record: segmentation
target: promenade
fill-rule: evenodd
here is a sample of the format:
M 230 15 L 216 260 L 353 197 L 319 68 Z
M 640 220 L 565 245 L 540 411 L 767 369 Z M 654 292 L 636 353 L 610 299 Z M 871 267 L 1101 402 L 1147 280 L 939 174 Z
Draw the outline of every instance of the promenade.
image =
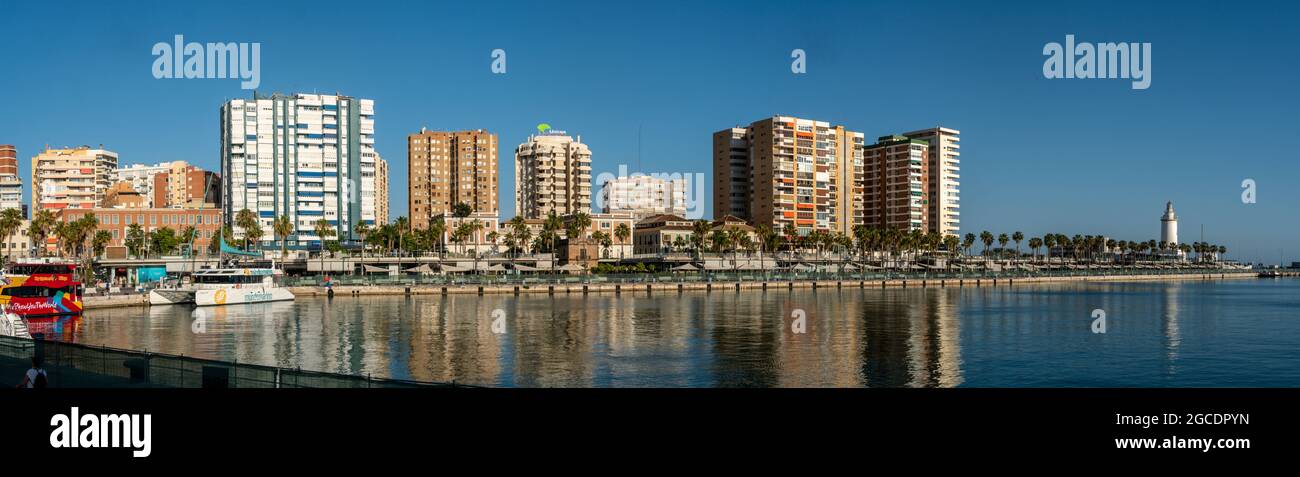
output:
M 474 294 L 588 294 L 659 293 L 695 291 L 810 289 L 992 287 L 1047 283 L 1076 282 L 1174 280 L 1215 280 L 1256 278 L 1258 272 L 1238 269 L 1196 270 L 1167 270 L 1156 273 L 1130 273 L 1122 272 L 1100 273 L 971 275 L 875 274 L 773 275 L 733 274 L 719 273 L 711 275 L 694 274 L 673 276 L 653 275 L 626 275 L 614 277 L 595 275 L 532 277 L 520 279 L 464 276 L 452 277 L 394 277 L 382 276 L 333 278 L 328 288 L 315 277 L 292 278 L 285 284 L 296 297 L 327 297 L 332 289 L 334 296 Z M 87 310 L 123 307 L 149 306 L 147 293 L 103 296 L 86 296 L 83 301 Z

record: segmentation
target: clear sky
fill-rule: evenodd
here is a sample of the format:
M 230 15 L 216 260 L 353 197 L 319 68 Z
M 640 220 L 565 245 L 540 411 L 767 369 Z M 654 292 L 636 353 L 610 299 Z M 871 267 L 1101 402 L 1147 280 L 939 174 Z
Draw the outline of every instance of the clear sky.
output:
M 182 160 L 219 171 L 219 106 L 229 98 L 252 96 L 233 79 L 154 80 L 152 46 L 179 34 L 198 42 L 261 42 L 261 92 L 334 92 L 376 100 L 376 149 L 390 164 L 391 215 L 406 214 L 405 136 L 424 127 L 437 130 L 485 128 L 500 135 L 502 217 L 513 216 L 513 149 L 543 122 L 581 136 L 593 151 L 594 173 L 615 171 L 620 163 L 642 172 L 699 172 L 711 177 L 711 133 L 779 113 L 823 120 L 876 136 L 940 125 L 962 130 L 962 232 L 1099 234 L 1130 240 L 1157 239 L 1164 203 L 1172 199 L 1181 219 L 1181 242 L 1205 240 L 1229 246 L 1229 257 L 1248 260 L 1300 260 L 1300 164 L 1297 160 L 1300 10 L 1292 3 L 1068 1 L 998 2 L 581 2 L 316 2 L 4 2 L 0 7 L 0 142 L 17 145 L 25 183 L 30 181 L 30 158 L 45 146 L 105 145 L 127 164 Z M 1068 33 L 1081 42 L 1151 42 L 1151 87 L 1133 91 L 1128 80 L 1044 79 L 1044 44 L 1063 43 Z M 1241 203 L 1241 182 L 1248 177 L 1257 182 L 1257 204 Z M 807 52 L 807 74 L 791 74 L 791 49 Z M 507 74 L 491 74 L 491 50 L 507 52 Z

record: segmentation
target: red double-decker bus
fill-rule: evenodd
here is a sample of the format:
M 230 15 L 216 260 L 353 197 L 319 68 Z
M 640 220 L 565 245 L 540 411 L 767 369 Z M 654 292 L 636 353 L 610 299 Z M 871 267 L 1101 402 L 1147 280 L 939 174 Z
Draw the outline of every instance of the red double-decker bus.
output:
M 32 317 L 53 317 L 82 314 L 83 309 L 81 297 L 82 291 L 81 283 L 75 279 L 76 266 L 70 263 L 52 262 L 13 263 L 6 271 L 4 283 L 0 287 L 0 302 L 9 311 L 25 318 Z

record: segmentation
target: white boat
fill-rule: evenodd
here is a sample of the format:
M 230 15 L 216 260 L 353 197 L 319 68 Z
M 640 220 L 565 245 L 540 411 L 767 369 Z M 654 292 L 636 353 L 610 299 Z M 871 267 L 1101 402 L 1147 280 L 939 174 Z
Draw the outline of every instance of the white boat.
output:
M 17 314 L 10 312 L 5 305 L 0 305 L 0 335 L 17 337 L 22 338 L 31 338 L 29 331 L 23 318 Z
M 163 288 L 151 290 L 149 296 L 150 305 L 193 304 L 195 297 L 195 289 L 191 286 L 183 286 L 172 288 Z
M 295 299 L 293 294 L 276 283 L 276 277 L 283 272 L 268 268 L 230 268 L 220 269 L 200 270 L 193 275 L 193 283 L 187 287 L 159 289 L 150 292 L 150 304 L 172 304 L 193 303 L 199 306 L 212 306 L 283 301 L 290 301 Z

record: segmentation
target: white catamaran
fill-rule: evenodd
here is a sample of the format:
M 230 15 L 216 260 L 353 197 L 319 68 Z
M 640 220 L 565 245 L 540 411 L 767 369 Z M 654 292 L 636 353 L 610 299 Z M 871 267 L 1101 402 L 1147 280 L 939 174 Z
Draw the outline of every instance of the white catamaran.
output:
M 282 273 L 278 270 L 266 268 L 228 268 L 203 270 L 193 273 L 193 284 L 187 287 L 168 289 L 157 289 L 150 292 L 151 305 L 193 303 L 199 306 L 209 306 L 258 303 L 294 300 L 294 295 L 276 283 L 276 277 Z
M 278 285 L 277 278 L 283 275 L 283 271 L 273 268 L 223 268 L 200 270 L 193 272 L 193 284 L 171 288 L 160 288 L 151 291 L 149 297 L 151 305 L 184 304 L 192 303 L 201 306 L 208 306 L 286 301 L 294 300 L 295 296 L 287 289 Z M 226 254 L 260 257 L 260 254 L 238 250 L 226 244 L 224 238 L 220 238 L 220 252 Z

